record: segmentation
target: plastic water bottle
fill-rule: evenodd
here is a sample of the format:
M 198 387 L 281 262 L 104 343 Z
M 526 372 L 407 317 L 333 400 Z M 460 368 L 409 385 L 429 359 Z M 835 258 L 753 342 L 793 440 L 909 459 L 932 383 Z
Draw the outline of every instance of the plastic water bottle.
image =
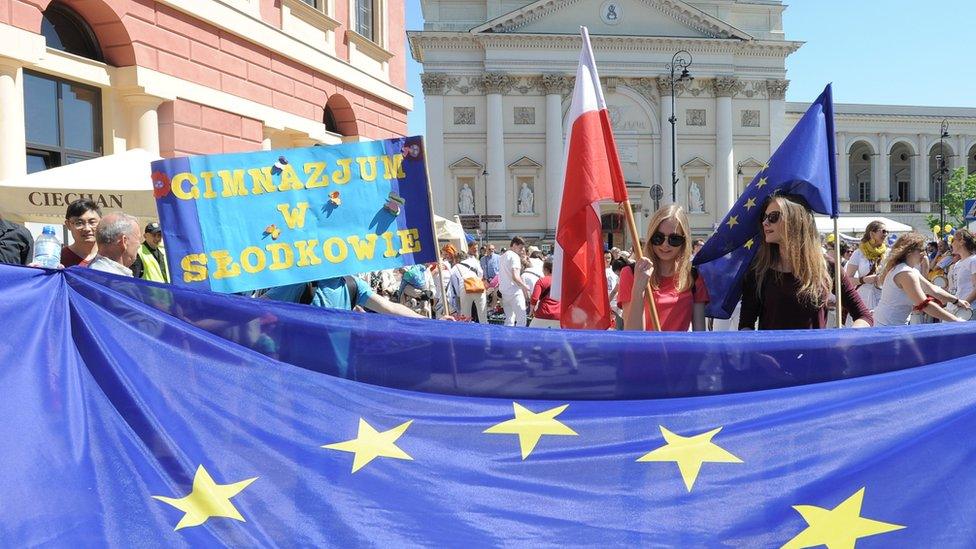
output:
M 56 236 L 55 227 L 51 226 L 45 226 L 41 234 L 35 241 L 33 262 L 44 268 L 56 268 L 60 262 L 61 247 L 61 243 Z

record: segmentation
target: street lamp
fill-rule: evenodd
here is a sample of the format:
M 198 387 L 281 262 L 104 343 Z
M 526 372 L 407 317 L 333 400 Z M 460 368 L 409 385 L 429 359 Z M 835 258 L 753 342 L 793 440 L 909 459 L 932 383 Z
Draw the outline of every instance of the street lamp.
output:
M 671 144 L 672 184 L 672 202 L 676 202 L 676 189 L 677 185 L 676 164 L 676 128 L 675 101 L 676 91 L 675 86 L 676 82 L 692 81 L 693 77 L 689 73 L 688 68 L 692 63 L 692 56 L 687 50 L 680 50 L 673 55 L 670 65 L 666 65 L 666 70 L 668 70 L 670 75 L 671 103 L 671 115 L 669 119 L 671 127 L 671 134 L 672 140 Z M 675 73 L 680 70 L 680 74 L 676 80 Z
M 937 157 L 937 166 L 939 181 L 940 222 L 940 227 L 945 227 L 945 202 L 944 198 L 945 190 L 945 174 L 947 171 L 945 165 L 944 144 L 944 140 L 949 137 L 948 128 L 948 120 L 944 119 L 941 124 L 940 135 L 940 153 Z

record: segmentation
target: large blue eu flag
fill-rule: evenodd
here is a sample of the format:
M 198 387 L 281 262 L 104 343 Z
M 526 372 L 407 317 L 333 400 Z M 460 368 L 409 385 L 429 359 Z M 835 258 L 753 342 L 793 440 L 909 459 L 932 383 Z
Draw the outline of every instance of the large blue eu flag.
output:
M 838 214 L 833 116 L 832 91 L 829 84 L 754 178 L 725 217 L 714 234 L 696 256 L 694 261 L 709 290 L 711 301 L 706 309 L 706 315 L 717 318 L 729 318 L 741 296 L 743 277 L 758 249 L 763 205 L 767 197 L 773 193 L 797 195 L 803 197 L 814 211 L 834 217 Z

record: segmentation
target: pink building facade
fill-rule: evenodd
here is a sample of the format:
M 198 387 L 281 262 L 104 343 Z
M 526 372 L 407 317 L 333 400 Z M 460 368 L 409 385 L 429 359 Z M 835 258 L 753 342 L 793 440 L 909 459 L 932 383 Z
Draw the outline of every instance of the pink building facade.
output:
M 306 146 L 404 135 L 412 98 L 405 90 L 405 43 L 403 2 L 391 0 L 0 0 L 0 95 L 0 179 L 138 147 L 165 157 Z

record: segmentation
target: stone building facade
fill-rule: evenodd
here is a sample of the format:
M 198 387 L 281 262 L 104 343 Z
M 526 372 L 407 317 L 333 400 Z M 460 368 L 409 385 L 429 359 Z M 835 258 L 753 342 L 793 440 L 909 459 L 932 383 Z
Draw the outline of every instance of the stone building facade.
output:
M 407 112 L 412 109 L 412 98 L 405 90 L 404 8 L 402 2 L 385 0 L 0 0 L 0 115 L 0 179 L 137 147 L 165 156 L 235 152 L 405 135 Z
M 473 190 L 475 213 L 501 215 L 502 221 L 488 225 L 490 239 L 501 241 L 516 233 L 548 241 L 553 237 L 561 192 L 566 118 L 579 52 L 579 25 L 589 28 L 623 168 L 640 230 L 652 211 L 672 200 L 671 134 L 672 96 L 675 102 L 677 201 L 688 209 L 695 234 L 708 234 L 799 118 L 806 106 L 784 101 L 788 85 L 785 60 L 803 44 L 786 39 L 782 25 L 783 3 L 773 0 L 423 0 L 425 30 L 408 33 L 413 56 L 422 63 L 429 159 L 437 211 L 449 215 L 460 213 L 459 189 Z M 951 117 L 958 132 L 951 150 L 966 150 L 972 160 L 976 128 L 976 111 L 837 105 L 838 155 L 848 157 L 852 147 L 871 146 L 871 155 L 883 149 L 900 161 L 903 149 L 930 151 L 943 116 Z M 878 211 L 918 223 L 922 211 L 929 211 L 932 194 L 922 192 L 923 163 L 909 156 L 912 192 L 905 202 L 890 200 L 882 185 L 873 185 L 864 203 L 861 194 L 848 192 L 842 208 L 852 212 Z M 693 80 L 672 86 L 667 67 L 679 49 L 691 53 Z M 612 204 L 602 211 L 608 240 L 622 240 L 621 217 Z M 888 177 L 901 187 L 902 165 L 887 169 L 871 156 L 874 169 L 868 177 Z M 842 170 L 841 185 L 851 191 L 849 170 Z M 529 188 L 534 208 L 520 207 Z

